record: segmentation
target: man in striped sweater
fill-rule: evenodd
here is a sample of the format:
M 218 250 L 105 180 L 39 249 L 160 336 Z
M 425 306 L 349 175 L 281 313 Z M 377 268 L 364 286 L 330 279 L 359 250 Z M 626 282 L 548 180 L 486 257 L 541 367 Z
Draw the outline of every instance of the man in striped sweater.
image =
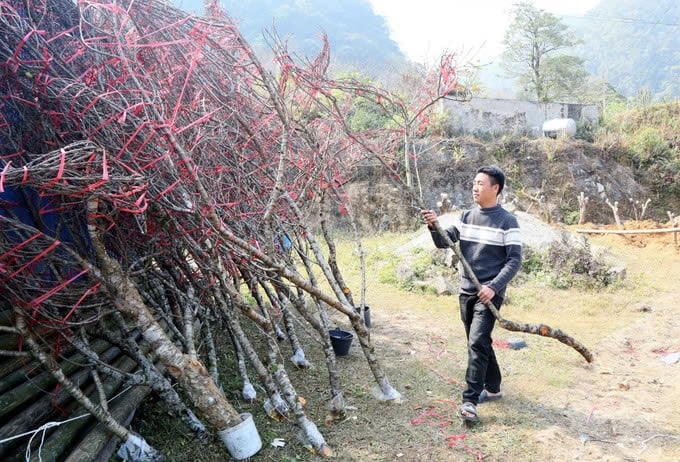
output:
M 478 207 L 463 212 L 460 222 L 446 230 L 452 241 L 460 241 L 460 249 L 481 285 L 481 290 L 477 290 L 471 278 L 461 269 L 461 276 L 459 302 L 461 318 L 464 324 L 468 341 L 468 362 L 466 375 L 467 386 L 462 395 L 461 415 L 465 420 L 477 421 L 476 405 L 480 402 L 499 399 L 503 396 L 500 388 L 502 377 L 493 348 L 491 335 L 496 319 L 484 304 L 492 302 L 499 310 L 503 302 L 507 285 L 517 273 L 521 265 L 522 252 L 519 227 L 516 218 L 498 204 L 498 196 L 503 190 L 505 179 L 503 171 L 494 165 L 479 168 L 472 185 L 473 198 Z M 433 227 L 438 217 L 433 210 L 423 210 L 422 215 L 430 230 L 435 244 L 438 248 L 447 248 L 446 242 Z

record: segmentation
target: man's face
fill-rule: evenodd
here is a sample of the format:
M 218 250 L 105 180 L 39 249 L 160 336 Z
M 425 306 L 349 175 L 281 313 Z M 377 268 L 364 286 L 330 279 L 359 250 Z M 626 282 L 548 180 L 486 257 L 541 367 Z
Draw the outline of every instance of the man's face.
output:
M 491 179 L 486 173 L 478 173 L 473 182 L 472 192 L 474 201 L 482 208 L 486 208 L 494 206 L 497 204 L 497 193 L 499 184 L 491 185 Z

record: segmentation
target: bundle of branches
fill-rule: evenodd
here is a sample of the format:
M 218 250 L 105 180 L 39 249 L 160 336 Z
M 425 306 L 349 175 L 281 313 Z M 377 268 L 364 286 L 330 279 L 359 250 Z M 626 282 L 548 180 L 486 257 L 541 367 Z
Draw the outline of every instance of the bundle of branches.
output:
M 424 84 L 415 114 L 401 100 L 384 91 L 350 79 L 338 82 L 327 77 L 329 50 L 326 41 L 318 58 L 308 61 L 293 58 L 275 36 L 270 37 L 278 66 L 277 76 L 265 68 L 215 1 L 209 4 L 210 19 L 191 17 L 159 0 L 116 1 L 0 0 L 0 59 L 3 63 L 0 111 L 0 296 L 12 305 L 14 331 L 22 337 L 22 348 L 31 352 L 81 404 L 125 441 L 138 440 L 114 419 L 105 404 L 96 404 L 59 369 L 56 342 L 67 342 L 88 357 L 98 373 L 152 388 L 199 433 L 205 430 L 190 409 L 212 430 L 228 429 L 241 422 L 242 418 L 220 390 L 213 335 L 224 326 L 235 344 L 244 399 L 256 398 L 246 363 L 256 372 L 267 395 L 267 408 L 274 414 L 293 414 L 309 445 L 321 454 L 331 454 L 327 443 L 304 411 L 286 371 L 277 339 L 289 339 L 293 363 L 300 368 L 309 365 L 295 330 L 296 320 L 312 326 L 324 349 L 331 385 L 330 417 L 342 417 L 345 405 L 329 336 L 329 310 L 336 310 L 349 318 L 379 388 L 378 399 L 397 400 L 400 396 L 388 381 L 335 258 L 334 244 L 324 216 L 334 209 L 349 210 L 342 187 L 360 160 L 374 155 L 398 177 L 403 171 L 393 156 L 405 138 L 421 129 L 431 102 L 451 91 L 458 81 L 454 62 L 448 57 Z M 351 97 L 363 96 L 399 120 L 400 130 L 358 134 L 349 131 L 346 120 Z M 141 369 L 136 373 L 121 373 L 89 347 L 97 339 L 106 339 L 135 360 Z M 171 381 L 177 382 L 190 401 L 187 405 L 174 390 Z M 243 323 L 255 323 L 259 335 L 247 334 Z M 321 225 L 321 242 L 316 242 L 315 225 Z M 206 339 L 199 349 L 196 336 Z

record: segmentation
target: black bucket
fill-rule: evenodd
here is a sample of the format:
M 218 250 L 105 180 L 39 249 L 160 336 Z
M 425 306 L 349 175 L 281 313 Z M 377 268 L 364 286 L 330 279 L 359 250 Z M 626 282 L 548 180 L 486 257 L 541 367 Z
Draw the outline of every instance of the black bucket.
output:
M 371 328 L 372 324 L 371 323 L 370 308 L 367 304 L 363 306 L 364 316 L 364 324 L 367 328 Z M 361 307 L 355 307 L 355 309 L 356 313 L 361 314 Z
M 331 343 L 336 356 L 344 356 L 349 354 L 349 350 L 353 339 L 353 333 L 339 329 L 330 329 L 329 332 Z

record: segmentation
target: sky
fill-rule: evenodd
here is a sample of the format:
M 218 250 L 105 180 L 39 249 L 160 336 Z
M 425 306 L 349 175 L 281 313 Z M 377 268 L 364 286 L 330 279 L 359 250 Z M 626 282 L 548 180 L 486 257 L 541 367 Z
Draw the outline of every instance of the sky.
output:
M 511 19 L 510 9 L 517 0 L 369 0 L 375 12 L 385 17 L 391 32 L 391 37 L 400 47 L 407 57 L 416 62 L 430 63 L 445 51 L 457 52 L 473 61 L 485 61 L 500 54 L 503 48 L 502 39 Z M 598 4 L 600 0 L 534 0 L 533 5 L 556 15 L 581 15 Z

